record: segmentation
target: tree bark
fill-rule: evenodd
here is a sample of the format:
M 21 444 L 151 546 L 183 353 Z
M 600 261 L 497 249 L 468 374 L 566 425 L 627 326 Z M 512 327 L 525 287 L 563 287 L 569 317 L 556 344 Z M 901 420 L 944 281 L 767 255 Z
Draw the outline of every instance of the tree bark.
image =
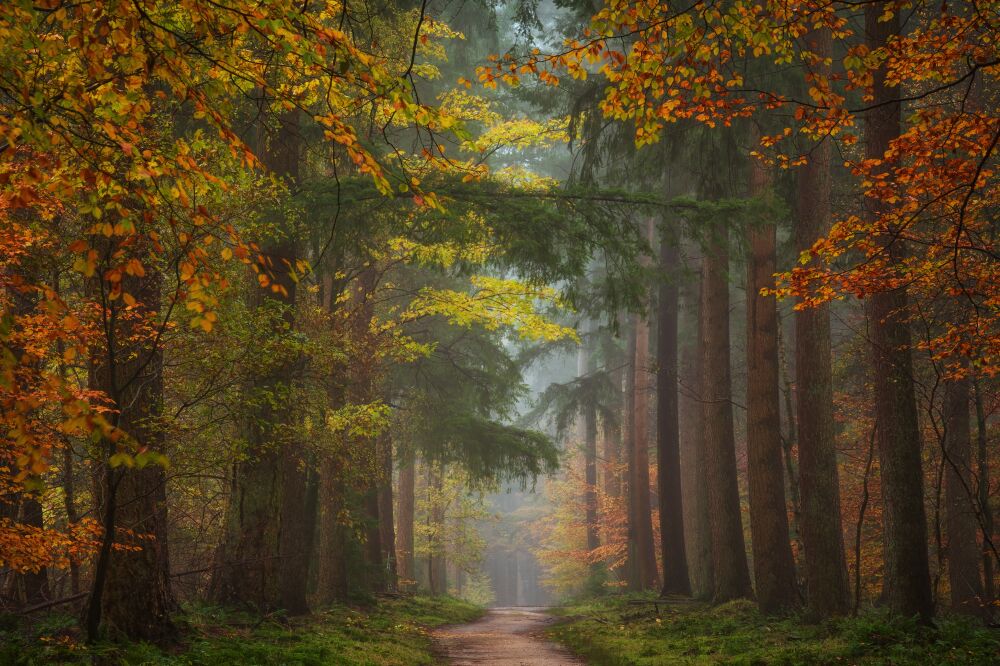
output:
M 633 324 L 630 342 L 633 375 L 631 407 L 627 416 L 629 420 L 629 531 L 633 562 L 630 572 L 629 587 L 634 590 L 655 589 L 658 585 L 658 577 L 653 540 L 649 481 L 648 426 L 649 410 L 648 399 L 650 388 L 648 363 L 649 331 L 647 322 L 639 315 L 633 315 Z
M 316 547 L 313 551 L 316 563 L 316 601 L 323 606 L 345 600 L 348 594 L 348 582 L 346 546 L 347 530 L 342 514 L 345 510 L 346 501 L 343 482 L 344 452 L 339 450 L 324 450 L 318 456 L 317 484 Z M 333 377 L 327 377 L 327 408 L 331 413 L 342 407 L 345 401 L 346 391 L 342 383 Z M 337 301 L 332 274 L 323 275 L 321 306 L 328 312 L 333 312 Z
M 928 562 L 926 517 L 924 503 L 920 436 L 910 353 L 911 341 L 907 320 L 907 294 L 905 286 L 871 295 L 868 302 L 873 352 L 873 370 L 878 447 L 882 484 L 886 570 L 884 580 L 884 596 L 892 609 L 907 616 L 918 615 L 927 622 L 933 614 L 933 606 Z M 899 87 L 887 85 L 884 67 L 874 73 L 874 107 L 867 114 L 865 128 L 866 158 L 881 160 L 900 131 Z M 873 51 L 884 48 L 890 39 L 899 33 L 899 12 L 888 20 L 881 20 L 883 9 L 878 3 L 865 8 L 868 47 Z M 876 224 L 884 204 L 870 197 L 866 201 L 866 219 Z M 890 238 L 883 240 L 885 250 L 894 261 L 902 260 L 901 245 Z
M 719 603 L 738 598 L 751 598 L 753 594 L 747 562 L 746 549 L 742 525 L 736 461 L 731 392 L 728 267 L 729 263 L 728 232 L 723 223 L 714 230 L 715 237 L 705 252 L 702 271 L 703 353 L 702 359 L 704 407 L 703 417 L 706 469 L 713 565 L 713 602 Z
M 25 606 L 37 604 L 46 600 L 49 596 L 50 592 L 48 572 L 48 568 L 42 567 L 38 571 L 22 573 L 18 575 L 20 591 L 20 602 Z M 37 496 L 32 493 L 26 493 L 21 501 L 20 514 L 21 512 L 20 523 L 26 525 L 40 529 L 44 528 L 43 507 Z
M 297 374 L 298 359 L 284 359 L 251 373 L 251 385 L 258 396 L 245 423 L 247 458 L 237 465 L 223 542 L 217 554 L 218 564 L 211 586 L 210 596 L 220 603 L 247 604 L 263 609 L 282 608 L 291 613 L 307 612 L 306 595 L 307 576 L 303 575 L 308 565 L 305 502 L 306 477 L 302 446 L 294 434 L 294 408 L 290 393 Z M 275 324 L 275 335 L 283 335 L 293 328 L 296 282 L 293 278 L 298 254 L 295 239 L 288 236 L 291 230 L 283 230 L 283 235 L 270 241 L 262 250 L 271 284 L 268 288 L 252 287 L 251 306 L 261 308 L 272 302 L 282 308 L 282 321 Z M 269 171 L 293 184 L 298 181 L 300 141 L 296 111 L 280 116 L 278 130 L 273 132 L 262 125 L 258 128 L 257 147 L 263 163 Z
M 580 426 L 584 457 L 584 497 L 586 544 L 587 550 L 592 552 L 600 546 L 599 535 L 597 483 L 597 444 L 598 432 L 596 396 L 593 391 L 585 391 L 581 407 L 581 421 Z M 592 383 L 596 367 L 593 349 L 594 345 L 593 332 L 581 327 L 581 335 L 584 339 L 578 350 L 577 374 L 578 380 L 585 387 Z
M 977 489 L 981 518 L 983 579 L 984 605 L 990 607 L 995 598 L 994 569 L 994 553 L 991 545 L 993 541 L 993 520 L 990 502 L 990 489 L 988 455 L 987 423 L 983 398 L 978 379 L 973 375 L 974 400 L 977 424 L 977 462 L 978 482 Z
M 971 382 L 967 377 L 945 383 L 943 411 L 944 427 L 944 470 L 948 568 L 951 605 L 954 611 L 977 615 L 982 613 L 983 587 L 979 569 L 979 547 L 977 541 L 977 525 L 973 476 L 970 417 Z
M 176 607 L 170 584 L 167 533 L 166 477 L 164 468 L 156 463 L 143 467 L 113 466 L 109 459 L 120 451 L 132 455 L 142 448 L 159 453 L 164 452 L 165 438 L 160 420 L 163 402 L 162 349 L 157 341 L 142 336 L 128 318 L 123 317 L 122 306 L 108 302 L 102 347 L 92 355 L 89 377 L 90 387 L 107 395 L 116 411 L 111 422 L 130 438 L 132 444 L 103 440 L 105 455 L 95 472 L 95 500 L 105 533 L 95 566 L 85 623 L 89 641 L 95 641 L 102 632 L 125 635 L 131 639 L 163 643 L 173 641 L 178 633 L 169 615 Z M 123 288 L 135 297 L 139 313 L 155 322 L 159 312 L 161 296 L 161 275 L 155 266 L 148 266 L 145 277 L 132 277 L 124 281 Z M 123 550 L 115 545 L 133 546 Z
M 408 450 L 401 463 L 399 472 L 398 509 L 397 515 L 398 525 L 396 546 L 399 583 L 400 587 L 405 590 L 411 589 L 415 583 L 414 548 L 415 471 L 415 462 L 413 453 Z
M 825 304 L 795 312 L 795 352 L 796 410 L 798 425 L 800 510 L 801 514 L 800 530 L 804 551 L 804 571 L 810 614 L 819 618 L 846 614 L 850 607 L 849 588 L 840 509 L 840 495 L 834 425 L 831 341 L 829 306 Z M 813 148 L 808 163 L 800 169 L 797 183 L 798 215 L 795 227 L 796 248 L 800 252 L 808 251 L 829 230 L 831 206 L 830 142 L 824 141 Z M 830 34 L 826 29 L 809 33 L 807 38 L 812 50 L 822 57 L 830 52 Z
M 661 278 L 658 297 L 657 376 L 657 467 L 661 555 L 663 564 L 663 583 L 661 594 L 665 596 L 672 594 L 689 595 L 691 591 L 686 554 L 680 462 L 680 434 L 678 396 L 678 341 L 679 291 L 676 275 L 680 266 L 679 250 L 671 239 L 662 239 L 660 245 L 660 271 L 675 273 L 668 278 Z
M 367 589 L 372 592 L 385 592 L 386 584 L 385 568 L 383 558 L 383 547 L 381 539 L 382 530 L 381 526 L 382 520 L 380 513 L 379 489 L 377 485 L 370 488 L 365 492 L 364 503 L 364 553 L 366 580 L 365 581 Z
M 622 420 L 624 470 L 622 489 L 625 501 L 627 524 L 626 536 L 627 545 L 624 577 L 629 590 L 641 590 L 638 560 L 636 502 L 634 486 L 636 440 L 635 435 L 635 398 L 636 394 L 635 379 L 636 333 L 634 323 L 630 318 L 626 335 L 626 357 Z
M 701 313 L 700 278 L 685 292 L 685 329 L 688 333 L 681 363 L 681 389 L 679 398 L 681 475 L 686 546 L 693 597 L 704 600 L 712 599 L 714 588 L 711 539 L 703 421 L 704 402 L 701 360 L 704 356 L 704 338 Z
M 380 439 L 380 452 L 383 466 L 379 496 L 380 534 L 382 550 L 382 557 L 385 564 L 385 587 L 388 592 L 396 592 L 398 588 L 398 566 L 396 552 L 396 542 L 393 493 L 393 445 L 390 433 L 386 432 Z
M 799 600 L 789 534 L 782 459 L 777 339 L 778 331 L 777 306 L 774 296 L 763 296 L 761 289 L 773 287 L 776 268 L 776 226 L 769 220 L 750 225 L 747 231 L 749 252 L 747 266 L 747 430 L 749 502 L 754 575 L 758 603 L 763 613 L 775 613 L 798 605 Z M 756 159 L 752 158 L 750 196 L 767 196 L 770 184 L 768 174 Z
M 584 408 L 584 428 L 585 480 L 586 486 L 585 495 L 586 529 L 587 549 L 592 552 L 600 546 L 598 517 L 597 476 L 597 438 L 598 430 L 596 406 L 591 402 Z
M 344 508 L 342 473 L 342 463 L 336 455 L 327 454 L 321 459 L 319 477 L 318 540 L 316 552 L 317 562 L 317 603 L 326 605 L 345 600 L 348 593 L 348 581 L 346 551 L 347 526 L 343 524 L 342 512 Z
M 447 572 L 444 536 L 446 512 L 442 497 L 444 477 L 443 465 L 439 463 L 429 463 L 428 468 L 428 491 L 432 498 L 429 508 L 428 518 L 431 528 L 431 540 L 428 557 L 428 577 L 431 595 L 440 596 L 447 594 Z
M 607 496 L 620 499 L 625 491 L 622 475 L 625 413 L 625 395 L 624 395 L 626 363 L 620 348 L 612 343 L 608 345 L 609 349 L 606 362 L 609 367 L 609 374 L 616 401 L 615 405 L 618 415 L 617 421 L 609 419 L 602 420 L 603 451 L 605 462 L 604 486 Z

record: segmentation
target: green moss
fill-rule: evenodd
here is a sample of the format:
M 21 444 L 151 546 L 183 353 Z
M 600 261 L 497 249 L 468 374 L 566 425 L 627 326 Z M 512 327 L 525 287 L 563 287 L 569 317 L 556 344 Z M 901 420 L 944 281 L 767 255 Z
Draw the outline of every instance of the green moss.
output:
M 703 604 L 660 604 L 658 614 L 650 596 L 614 596 L 578 603 L 559 610 L 567 621 L 550 629 L 551 635 L 596 666 L 647 666 L 671 664 L 732 664 L 749 665 L 836 664 L 891 664 L 895 665 L 958 664 L 1000 664 L 1000 634 L 963 618 L 940 617 L 935 628 L 920 627 L 916 622 L 879 612 L 820 624 L 810 624 L 795 616 L 775 618 L 761 616 L 752 602 L 733 602 L 713 608 Z
M 481 609 L 462 601 L 448 598 L 411 597 L 384 601 L 368 608 L 337 606 L 305 618 L 257 617 L 206 606 L 189 607 L 177 620 L 185 627 L 185 643 L 178 648 L 166 651 L 147 644 L 104 644 L 86 648 L 79 643 L 79 631 L 71 617 L 51 616 L 27 625 L 0 628 L 0 663 L 13 665 L 58 664 L 196 665 L 213 666 L 237 664 L 241 666 L 274 665 L 327 666 L 331 665 L 384 666 L 430 665 L 438 663 L 431 653 L 427 628 L 444 624 L 469 621 L 481 615 Z

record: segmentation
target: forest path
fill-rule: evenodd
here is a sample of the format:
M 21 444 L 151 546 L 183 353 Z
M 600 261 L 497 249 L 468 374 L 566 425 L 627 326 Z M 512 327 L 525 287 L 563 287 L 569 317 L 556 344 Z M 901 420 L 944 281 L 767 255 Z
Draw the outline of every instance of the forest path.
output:
M 453 666 L 485 665 L 490 666 L 583 666 L 584 662 L 572 656 L 568 651 L 541 635 L 541 630 L 557 621 L 543 608 L 518 607 L 489 609 L 483 617 L 472 623 L 442 627 L 433 631 L 432 635 L 439 652 Z

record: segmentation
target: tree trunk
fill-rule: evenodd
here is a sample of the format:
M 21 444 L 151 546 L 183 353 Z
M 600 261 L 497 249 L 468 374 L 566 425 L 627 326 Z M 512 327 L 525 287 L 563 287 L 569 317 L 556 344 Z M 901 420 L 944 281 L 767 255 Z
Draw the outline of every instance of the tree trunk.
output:
M 987 423 L 984 404 L 978 380 L 973 375 L 974 398 L 977 423 L 977 462 L 978 482 L 977 489 L 981 518 L 983 579 L 984 605 L 990 608 L 995 598 L 994 571 L 993 530 L 992 510 L 990 506 L 990 489 L 988 455 Z
M 85 622 L 89 641 L 95 641 L 104 629 L 113 634 L 120 633 L 132 639 L 162 643 L 174 640 L 178 633 L 169 616 L 176 606 L 170 586 L 167 535 L 166 477 L 164 468 L 156 463 L 142 467 L 112 466 L 109 459 L 120 451 L 133 456 L 140 448 L 159 453 L 164 451 L 164 434 L 159 420 L 163 403 L 162 349 L 148 337 L 135 341 L 136 331 L 130 319 L 123 319 L 121 307 L 112 302 L 108 307 L 102 349 L 93 354 L 89 375 L 90 387 L 107 395 L 117 411 L 112 418 L 114 425 L 130 437 L 128 443 L 104 440 L 105 455 L 95 473 L 95 500 L 105 533 L 95 566 L 90 598 Z M 148 266 L 146 276 L 126 279 L 122 289 L 134 295 L 140 313 L 155 321 L 159 312 L 161 296 L 161 276 L 155 266 Z M 122 545 L 134 546 L 127 549 L 116 548 Z
M 801 537 L 801 504 L 799 490 L 798 466 L 794 454 L 797 442 L 796 425 L 796 413 L 794 405 L 794 389 L 788 370 L 786 337 L 780 309 L 778 309 L 778 358 L 780 381 L 783 387 L 782 396 L 786 418 L 784 435 L 781 443 L 786 485 L 788 490 L 788 498 L 792 512 L 789 526 L 796 552 L 804 553 Z
M 633 590 L 641 589 L 641 582 L 639 574 L 637 537 L 636 498 L 634 490 L 635 454 L 636 443 L 635 432 L 635 402 L 636 390 L 635 386 L 636 374 L 634 367 L 636 352 L 636 333 L 633 321 L 629 320 L 626 336 L 626 359 L 622 419 L 623 453 L 625 468 L 623 476 L 623 489 L 627 522 L 626 539 L 627 537 L 625 568 L 624 576 L 628 589 Z
M 74 525 L 80 520 L 76 507 L 75 474 L 73 459 L 73 450 L 67 441 L 64 445 L 63 458 L 63 490 L 64 506 L 68 525 Z M 80 591 L 80 564 L 75 560 L 71 560 L 69 565 L 70 569 L 70 595 L 77 595 Z
M 584 468 L 585 484 L 584 497 L 586 540 L 587 550 L 592 552 L 600 546 L 599 531 L 597 484 L 597 442 L 598 432 L 596 395 L 591 391 L 587 391 L 581 408 L 582 414 L 582 437 L 584 452 Z M 588 331 L 581 331 L 585 339 L 578 349 L 577 375 L 580 381 L 588 385 L 593 382 L 593 377 L 596 367 L 593 351 L 594 339 L 587 336 Z
M 648 324 L 642 316 L 633 315 L 633 330 L 630 342 L 632 349 L 632 370 L 634 378 L 632 384 L 632 408 L 628 415 L 630 423 L 629 490 L 629 530 L 634 551 L 634 567 L 629 581 L 631 589 L 640 590 L 655 589 L 658 585 L 658 575 L 653 542 L 649 471 L 649 439 L 648 435 L 650 378 L 648 365 L 649 331 Z
M 20 589 L 20 601 L 25 606 L 36 604 L 44 601 L 49 597 L 50 591 L 47 567 L 42 567 L 38 571 L 21 573 L 17 576 Z M 20 523 L 29 526 L 41 529 L 44 528 L 44 521 L 42 505 L 37 496 L 27 492 L 23 497 L 20 509 Z
M 591 402 L 584 408 L 584 430 L 585 476 L 586 489 L 585 493 L 586 529 L 587 549 L 592 552 L 600 546 L 598 517 L 597 476 L 597 435 L 598 431 L 596 405 Z
M 663 564 L 663 578 L 662 595 L 676 594 L 687 595 L 691 593 L 686 553 L 680 462 L 680 440 L 678 402 L 678 339 L 679 289 L 676 281 L 680 266 L 679 251 L 672 239 L 662 239 L 660 245 L 660 270 L 674 273 L 662 281 L 659 288 L 658 310 L 657 365 L 657 433 L 658 489 L 661 555 Z
M 703 382 L 703 419 L 714 582 L 712 599 L 716 604 L 738 598 L 750 598 L 753 594 L 747 562 L 746 549 L 742 525 L 735 450 L 735 440 L 731 396 L 728 264 L 728 231 L 723 223 L 714 230 L 716 237 L 710 247 L 706 248 L 702 271 L 703 355 L 701 359 Z
M 247 456 L 237 466 L 223 541 L 217 555 L 219 561 L 211 586 L 211 598 L 221 603 L 250 605 L 263 609 L 282 608 L 291 613 L 307 612 L 306 595 L 308 557 L 305 512 L 306 477 L 302 446 L 294 435 L 294 408 L 290 393 L 298 370 L 298 359 L 284 359 L 258 370 L 252 370 L 250 382 L 256 397 L 246 421 Z M 295 240 L 286 236 L 271 240 L 261 251 L 266 263 L 261 272 L 268 274 L 270 285 L 266 288 L 252 287 L 251 307 L 263 308 L 271 301 L 283 309 L 283 321 L 275 325 L 275 335 L 285 335 L 294 328 L 295 278 L 297 251 Z M 299 139 L 297 111 L 281 115 L 279 131 L 270 134 L 264 126 L 258 128 L 258 152 L 269 171 L 293 183 L 299 179 Z
M 364 555 L 367 589 L 372 592 L 385 592 L 386 584 L 385 568 L 383 558 L 383 548 L 381 538 L 381 517 L 379 511 L 381 503 L 379 499 L 379 489 L 376 485 L 365 491 L 364 504 L 365 533 L 364 538 Z
M 776 229 L 773 222 L 766 220 L 762 224 L 754 223 L 748 229 L 747 296 L 747 439 L 750 519 L 754 574 L 758 602 L 763 613 L 774 613 L 796 606 L 799 600 L 789 534 L 782 459 L 777 342 L 778 328 L 776 297 L 761 295 L 761 289 L 773 287 L 776 268 Z M 757 160 L 752 157 L 750 196 L 768 196 L 769 176 Z
M 982 614 L 983 587 L 979 569 L 979 554 L 975 500 L 972 467 L 970 413 L 970 379 L 964 378 L 945 383 L 943 411 L 944 426 L 945 490 L 948 569 L 952 609 L 961 613 Z
M 343 524 L 341 513 L 344 509 L 345 498 L 342 477 L 342 464 L 336 455 L 327 454 L 321 460 L 319 474 L 318 542 L 316 551 L 317 563 L 317 602 L 326 605 L 345 600 L 348 593 L 348 583 L 346 550 L 347 526 Z
M 681 376 L 681 388 L 679 401 L 681 474 L 686 548 L 693 597 L 707 601 L 714 594 L 714 584 L 706 464 L 703 418 L 704 405 L 701 360 L 704 355 L 704 339 L 701 315 L 700 278 L 685 293 L 685 344 L 680 368 Z
M 415 583 L 414 548 L 415 471 L 415 461 L 413 452 L 408 450 L 401 463 L 399 472 L 398 509 L 397 519 L 398 527 L 396 545 L 398 568 L 399 584 L 402 589 L 407 590 L 412 589 Z
M 436 596 L 447 595 L 447 573 L 444 535 L 446 514 L 442 495 L 443 491 L 444 473 L 443 465 L 439 463 L 429 463 L 428 468 L 428 491 L 432 498 L 429 508 L 428 518 L 431 528 L 431 540 L 428 557 L 428 576 L 431 595 Z
M 910 353 L 911 340 L 907 322 L 907 295 L 905 286 L 871 295 L 868 305 L 873 351 L 873 369 L 878 446 L 882 485 L 886 566 L 883 595 L 894 610 L 907 616 L 917 615 L 928 621 L 933 612 L 928 559 L 920 436 Z M 899 87 L 886 84 L 884 67 L 874 72 L 874 108 L 868 111 L 865 126 L 866 158 L 881 160 L 900 131 Z M 888 20 L 879 20 L 884 9 L 876 3 L 865 8 L 868 45 L 872 51 L 883 48 L 899 30 L 899 12 Z M 870 197 L 866 200 L 868 221 L 876 222 L 884 205 Z M 897 262 L 903 257 L 900 243 L 884 239 L 885 251 Z
M 390 433 L 386 431 L 380 439 L 380 452 L 383 468 L 379 492 L 380 538 L 382 549 L 382 556 L 385 567 L 385 589 L 390 592 L 396 592 L 398 588 L 398 569 L 396 553 L 396 543 L 393 496 L 393 448 Z
M 345 511 L 346 501 L 343 482 L 344 452 L 336 450 L 319 452 L 318 461 L 317 482 L 316 548 L 312 550 L 316 561 L 316 601 L 323 606 L 345 600 L 348 594 L 347 556 L 346 550 L 348 529 L 341 514 Z M 331 413 L 341 408 L 345 401 L 346 391 L 342 383 L 330 376 L 327 380 L 327 408 Z M 338 300 L 334 292 L 333 277 L 328 273 L 323 278 L 322 308 L 332 313 Z
M 605 493 L 611 498 L 621 498 L 625 490 L 622 475 L 623 461 L 625 393 L 624 388 L 626 383 L 625 372 L 625 360 L 619 346 L 609 343 L 606 364 L 609 368 L 610 379 L 615 396 L 615 408 L 618 414 L 617 420 L 606 419 L 602 421 L 603 450 L 605 462 L 605 478 L 604 483 Z
M 846 614 L 849 609 L 849 588 L 840 510 L 840 496 L 833 410 L 833 392 L 829 306 L 824 304 L 795 312 L 795 349 L 796 411 L 798 427 L 800 509 L 801 515 L 800 530 L 804 551 L 804 572 L 810 613 L 819 618 Z M 800 171 L 797 184 L 798 216 L 795 227 L 796 247 L 800 253 L 808 250 L 829 230 L 831 201 L 830 142 L 824 141 L 813 148 L 809 161 Z M 830 34 L 826 29 L 811 33 L 807 38 L 813 51 L 822 56 L 830 52 Z

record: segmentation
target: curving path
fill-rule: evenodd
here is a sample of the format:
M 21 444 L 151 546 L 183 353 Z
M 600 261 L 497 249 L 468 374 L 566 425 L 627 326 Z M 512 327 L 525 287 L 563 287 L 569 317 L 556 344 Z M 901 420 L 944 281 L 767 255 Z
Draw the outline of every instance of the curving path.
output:
M 563 648 L 545 638 L 541 633 L 544 628 L 556 621 L 541 608 L 518 607 L 491 609 L 480 619 L 472 623 L 442 627 L 431 632 L 439 654 L 454 666 L 583 666 L 583 662 L 573 656 Z

